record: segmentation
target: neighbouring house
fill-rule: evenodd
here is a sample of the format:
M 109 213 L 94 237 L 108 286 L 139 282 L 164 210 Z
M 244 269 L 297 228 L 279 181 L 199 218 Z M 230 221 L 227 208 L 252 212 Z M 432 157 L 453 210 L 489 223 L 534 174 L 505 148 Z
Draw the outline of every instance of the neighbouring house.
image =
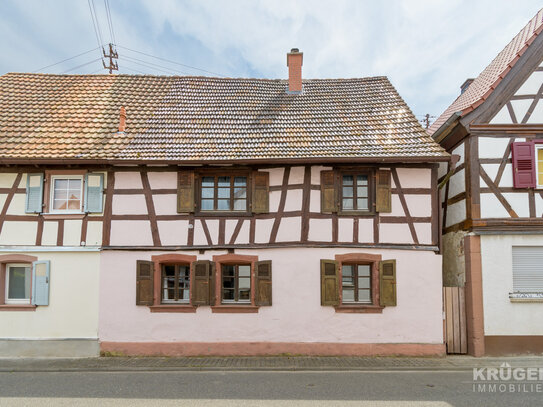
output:
M 272 354 L 375 355 L 380 354 L 443 355 L 442 268 L 437 184 L 439 163 L 450 161 L 450 155 L 429 137 L 386 77 L 302 80 L 302 53 L 294 48 L 287 56 L 289 80 L 277 80 L 166 76 L 9 74 L 0 77 L 0 159 L 1 171 L 0 260 L 3 264 L 0 353 L 38 353 L 44 348 L 61 355 L 81 345 L 80 353 L 103 352 L 154 355 L 259 355 Z
M 462 93 L 431 127 L 434 139 L 456 157 L 445 171 L 440 174 L 443 187 L 443 231 L 444 285 L 451 287 L 465 287 L 465 307 L 467 315 L 467 352 L 476 356 L 543 352 L 543 182 L 543 36 L 543 12 L 541 9 L 477 78 L 468 80 L 462 87 Z

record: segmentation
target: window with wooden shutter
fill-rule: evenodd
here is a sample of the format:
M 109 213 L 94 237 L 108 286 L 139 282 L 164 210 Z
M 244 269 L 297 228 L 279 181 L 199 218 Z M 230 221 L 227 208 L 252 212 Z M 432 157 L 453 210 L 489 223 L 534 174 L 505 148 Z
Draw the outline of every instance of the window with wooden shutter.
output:
M 336 188 L 335 177 L 335 173 L 332 169 L 328 171 L 321 171 L 321 213 L 336 213 L 338 209 L 338 202 Z
M 515 188 L 531 188 L 536 186 L 535 161 L 535 150 L 533 142 L 514 142 L 512 145 L 513 178 Z
M 136 305 L 153 305 L 153 285 L 154 263 L 150 261 L 146 261 L 138 260 L 136 265 L 137 267 L 136 292 Z
M 84 211 L 90 213 L 101 213 L 103 210 L 103 196 L 104 174 L 100 173 L 89 173 L 85 175 L 85 192 Z
M 41 213 L 43 206 L 44 175 L 43 173 L 35 173 L 27 175 L 26 195 L 25 208 L 25 213 Z
M 211 272 L 212 269 L 210 260 L 202 260 L 193 262 L 192 267 L 193 279 L 192 288 L 193 291 L 192 296 L 192 305 L 211 305 L 211 296 L 212 290 L 211 283 L 212 279 Z
M 252 213 L 269 213 L 269 172 L 262 172 L 254 171 L 252 178 L 253 183 L 252 200 Z
M 325 260 L 324 258 L 321 262 L 321 305 L 326 306 L 330 305 L 332 306 L 339 305 L 339 285 L 338 266 L 338 262 L 331 260 Z
M 195 179 L 194 172 L 189 170 L 178 172 L 178 179 L 177 202 L 177 213 L 190 213 L 194 212 L 195 208 L 194 192 L 195 186 Z
M 376 174 L 376 211 L 382 213 L 389 213 L 392 211 L 391 198 L 391 172 L 387 170 L 378 170 Z
M 396 306 L 397 301 L 396 282 L 396 260 L 384 260 L 379 263 L 380 305 L 383 306 Z
M 256 273 L 256 282 L 255 305 L 260 306 L 272 306 L 272 262 L 268 260 L 269 261 L 259 261 L 255 263 Z

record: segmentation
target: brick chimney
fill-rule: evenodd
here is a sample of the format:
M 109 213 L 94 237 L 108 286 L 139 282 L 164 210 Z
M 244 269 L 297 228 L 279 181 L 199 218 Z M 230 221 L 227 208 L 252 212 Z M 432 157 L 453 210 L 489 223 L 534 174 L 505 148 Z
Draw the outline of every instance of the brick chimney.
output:
M 468 78 L 461 86 L 461 94 L 463 94 L 475 79 L 473 78 Z
M 118 132 L 125 132 L 126 124 L 126 111 L 124 106 L 123 105 L 120 109 L 119 125 Z
M 287 64 L 289 71 L 288 92 L 296 93 L 300 93 L 302 90 L 302 75 L 303 53 L 299 52 L 299 48 L 292 48 L 290 53 L 287 54 Z

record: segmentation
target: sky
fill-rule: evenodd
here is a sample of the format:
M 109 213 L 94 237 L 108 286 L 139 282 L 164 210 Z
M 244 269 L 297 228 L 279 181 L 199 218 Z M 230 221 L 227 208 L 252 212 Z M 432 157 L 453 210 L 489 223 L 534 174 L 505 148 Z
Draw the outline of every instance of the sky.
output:
M 534 0 L 191 0 L 0 0 L 0 74 L 11 72 L 32 72 L 81 74 L 104 73 L 98 47 L 100 43 L 115 42 L 118 55 L 119 74 L 200 75 L 261 78 L 287 78 L 286 53 L 294 46 L 304 53 L 303 78 L 345 78 L 375 76 L 387 76 L 420 120 L 426 113 L 438 117 L 459 94 L 461 84 L 469 77 L 476 77 L 537 12 L 543 5 Z M 95 9 L 100 35 L 95 32 L 91 11 Z M 109 29 L 105 3 L 109 4 L 113 33 Z

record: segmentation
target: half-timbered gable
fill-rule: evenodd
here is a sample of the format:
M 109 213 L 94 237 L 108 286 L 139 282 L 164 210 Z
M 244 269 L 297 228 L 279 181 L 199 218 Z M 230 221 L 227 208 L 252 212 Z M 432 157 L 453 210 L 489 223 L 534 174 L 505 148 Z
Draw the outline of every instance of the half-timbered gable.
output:
M 10 74 L 0 77 L 0 117 L 5 121 L 0 134 L 1 190 L 6 196 L 0 218 L 0 251 L 67 253 L 92 253 L 99 261 L 92 289 L 84 293 L 100 299 L 98 334 L 101 350 L 136 354 L 270 354 L 286 352 L 312 354 L 369 354 L 377 342 L 384 353 L 442 354 L 440 223 L 437 178 L 438 166 L 449 161 L 451 156 L 428 136 L 386 77 L 350 79 L 314 79 L 297 82 L 301 75 L 302 54 L 295 50 L 288 54 L 290 80 L 139 76 L 99 76 Z M 75 297 L 58 288 L 59 259 L 50 259 L 51 301 Z M 334 321 L 323 329 L 322 318 Z M 35 305 L 42 314 L 50 309 Z
M 447 286 L 465 286 L 468 317 L 468 351 L 474 354 L 501 353 L 543 350 L 543 331 L 527 327 L 526 317 L 543 318 L 543 308 L 517 303 L 524 301 L 540 301 L 543 295 L 536 282 L 543 278 L 543 269 L 532 261 L 520 266 L 513 253 L 525 252 L 524 248 L 536 246 L 543 251 L 543 197 L 541 193 L 543 152 L 543 106 L 541 99 L 543 84 L 543 10 L 533 18 L 477 78 L 468 80 L 462 87 L 462 93 L 432 126 L 433 137 L 453 155 L 453 161 L 445 168 L 441 167 L 440 180 L 443 213 L 444 281 Z M 528 268 L 533 284 L 517 284 L 517 273 L 526 273 L 522 267 Z M 504 324 L 504 319 L 517 322 Z

